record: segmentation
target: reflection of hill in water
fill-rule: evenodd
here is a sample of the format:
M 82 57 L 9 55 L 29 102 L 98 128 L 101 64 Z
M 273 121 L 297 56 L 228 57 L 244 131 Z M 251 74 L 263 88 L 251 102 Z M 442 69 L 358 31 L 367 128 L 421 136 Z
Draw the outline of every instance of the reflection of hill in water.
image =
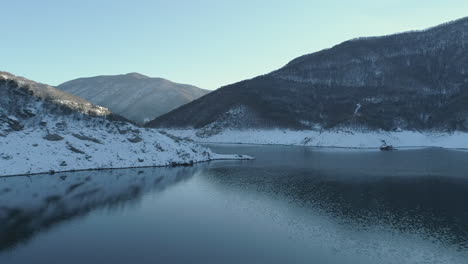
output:
M 198 165 L 193 167 L 175 168 L 152 168 L 64 173 L 53 175 L 40 175 L 28 177 L 12 177 L 0 178 L 0 252 L 21 242 L 26 242 L 39 232 L 51 228 L 57 224 L 84 215 L 97 208 L 118 208 L 126 206 L 140 198 L 146 193 L 153 191 L 159 192 L 172 185 L 190 178 L 204 165 Z

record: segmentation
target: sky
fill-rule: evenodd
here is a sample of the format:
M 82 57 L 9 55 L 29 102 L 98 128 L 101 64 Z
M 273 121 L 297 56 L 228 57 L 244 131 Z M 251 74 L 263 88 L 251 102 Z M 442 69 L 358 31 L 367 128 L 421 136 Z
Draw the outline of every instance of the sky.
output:
M 0 71 L 7 71 L 39 82 L 56 85 L 76 78 L 137 72 L 153 77 L 162 77 L 176 82 L 192 84 L 207 89 L 213 89 L 276 70 L 296 57 L 324 49 L 356 37 L 385 35 L 410 30 L 422 29 L 467 16 L 468 0 L 321 0 L 223 0 L 11 0 L 0 0 L 1 17 L 0 36 L 0 48 L 1 52 Z

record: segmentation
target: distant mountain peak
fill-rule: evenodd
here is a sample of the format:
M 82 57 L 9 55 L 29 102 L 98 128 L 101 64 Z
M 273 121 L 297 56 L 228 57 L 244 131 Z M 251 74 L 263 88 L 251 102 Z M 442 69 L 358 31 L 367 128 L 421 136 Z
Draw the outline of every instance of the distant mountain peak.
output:
M 143 79 L 150 78 L 150 77 L 136 72 L 133 72 L 125 74 L 125 76 L 133 77 L 136 78 Z
M 208 93 L 209 91 L 190 85 L 175 83 L 165 79 L 149 77 L 139 73 L 134 72 L 126 74 L 98 76 L 85 78 L 81 78 L 64 83 L 58 86 L 58 88 L 90 101 L 95 104 L 104 106 L 110 109 L 110 110 L 138 123 L 143 123 L 172 110 L 182 105 L 190 102 Z

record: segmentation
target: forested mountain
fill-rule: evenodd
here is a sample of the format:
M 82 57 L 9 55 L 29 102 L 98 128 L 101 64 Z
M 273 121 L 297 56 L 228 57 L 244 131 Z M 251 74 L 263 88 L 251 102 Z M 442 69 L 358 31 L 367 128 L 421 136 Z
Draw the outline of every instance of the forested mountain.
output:
M 275 127 L 299 129 L 331 129 L 340 127 L 376 130 L 419 130 L 468 131 L 468 17 L 421 31 L 415 31 L 386 36 L 354 39 L 340 44 L 328 49 L 296 58 L 280 69 L 268 74 L 223 87 L 201 98 L 179 108 L 150 122 L 147 126 L 156 127 L 183 128 L 187 127 L 216 129 L 235 128 L 270 128 Z

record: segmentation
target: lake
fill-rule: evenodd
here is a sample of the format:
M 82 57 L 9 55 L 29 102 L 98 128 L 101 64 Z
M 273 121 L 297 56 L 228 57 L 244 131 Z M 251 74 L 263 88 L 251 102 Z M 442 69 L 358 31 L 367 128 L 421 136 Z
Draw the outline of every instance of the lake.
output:
M 252 161 L 215 161 L 190 167 L 133 169 L 63 173 L 25 177 L 0 177 L 0 264 L 49 263 L 311 263 L 468 263 L 468 152 L 439 149 L 418 149 L 390 152 L 279 146 L 230 145 L 209 145 L 215 152 L 246 154 L 257 158 Z

